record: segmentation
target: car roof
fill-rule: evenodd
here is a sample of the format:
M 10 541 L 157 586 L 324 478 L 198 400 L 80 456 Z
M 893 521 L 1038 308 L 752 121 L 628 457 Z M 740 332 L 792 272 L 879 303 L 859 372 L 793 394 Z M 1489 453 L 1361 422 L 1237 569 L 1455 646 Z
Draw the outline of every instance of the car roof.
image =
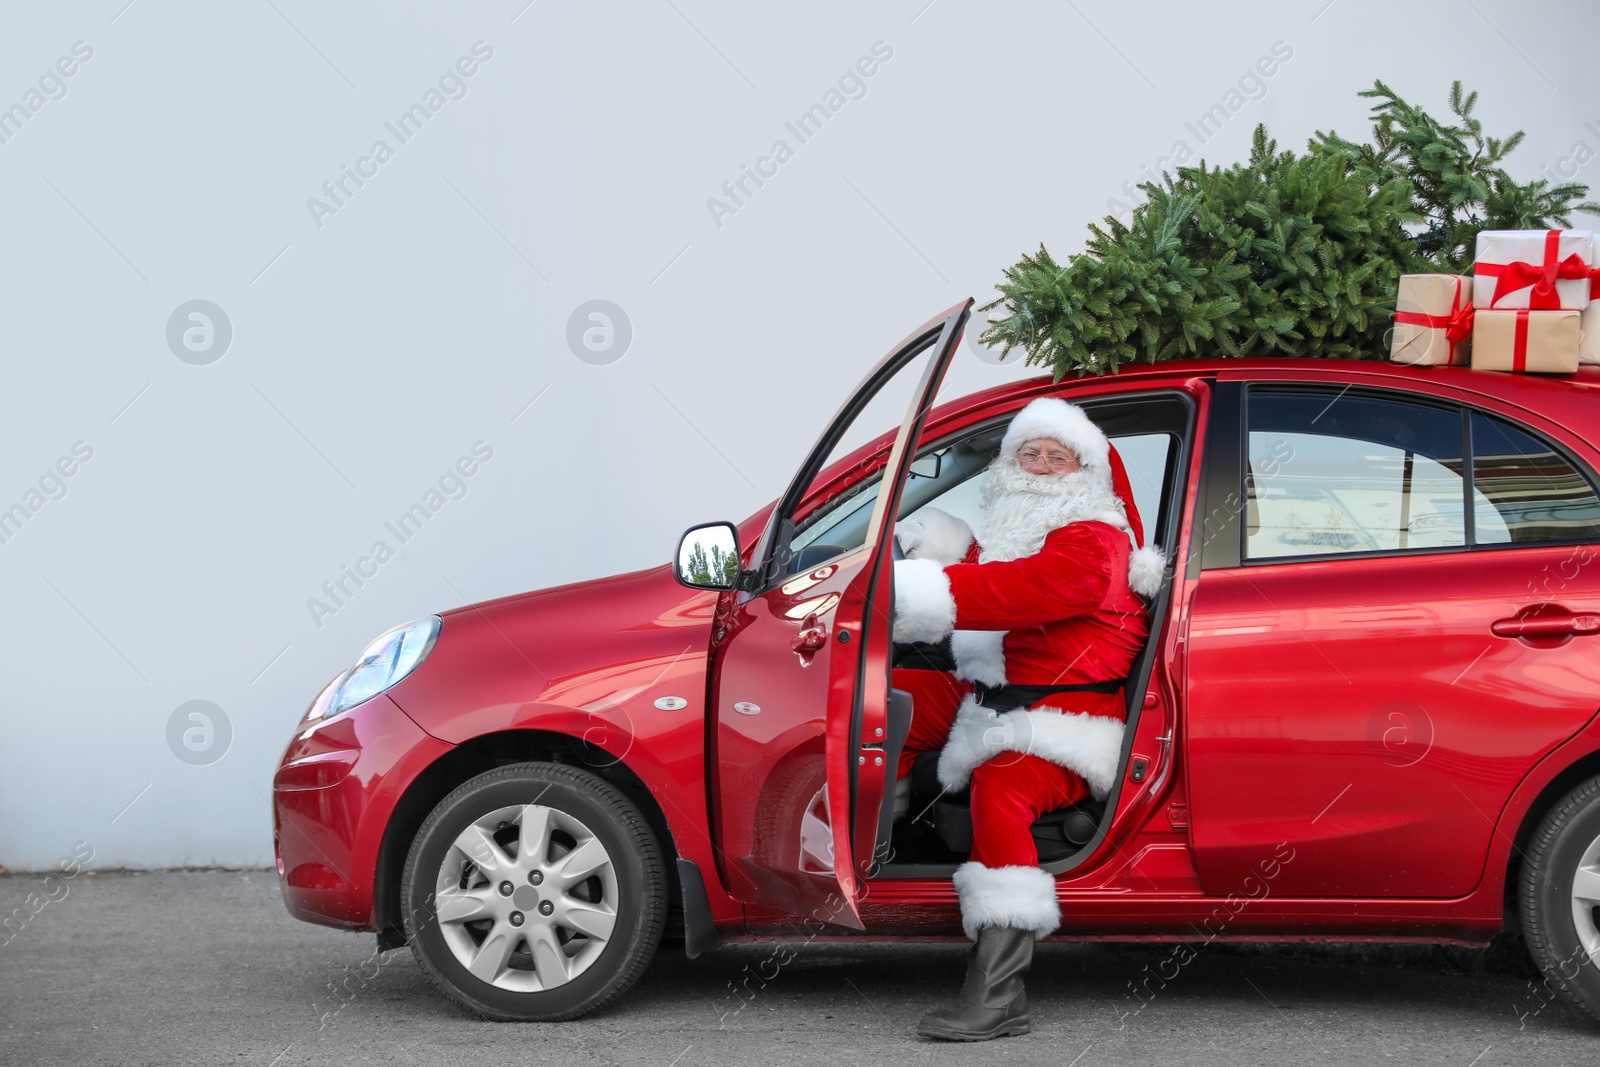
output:
M 941 403 L 930 414 L 930 427 L 974 408 L 1027 396 L 1068 394 L 1080 388 L 1093 391 L 1173 383 L 1191 378 L 1225 377 L 1236 380 L 1297 380 L 1408 389 L 1426 393 L 1436 386 L 1452 393 L 1469 393 L 1507 403 L 1575 428 L 1594 424 L 1600 415 L 1600 366 L 1583 365 L 1573 375 L 1535 375 L 1439 366 L 1412 366 L 1381 360 L 1345 360 L 1325 357 L 1263 357 L 1168 360 L 1152 364 L 1126 364 L 1113 374 L 1070 377 L 1055 381 L 1049 374 L 1010 382 Z
M 940 402 L 926 420 L 925 441 L 964 421 L 969 414 L 998 405 L 1010 406 L 1037 396 L 1070 395 L 1078 389 L 1100 393 L 1180 383 L 1188 379 L 1225 377 L 1237 380 L 1294 380 L 1430 391 L 1430 386 L 1441 387 L 1456 400 L 1473 395 L 1515 406 L 1579 432 L 1586 440 L 1595 438 L 1584 430 L 1600 421 L 1600 366 L 1581 366 L 1574 375 L 1552 376 L 1501 372 L 1454 367 L 1412 366 L 1381 360 L 1349 360 L 1328 358 L 1267 356 L 1263 357 L 1167 360 L 1152 364 L 1126 364 L 1113 374 L 1068 377 L 1056 382 L 1050 374 L 1015 380 Z M 836 481 L 880 452 L 886 454 L 898 428 L 892 427 L 829 463 L 814 480 L 800 511 L 802 516 L 836 490 Z M 773 505 L 771 501 L 739 524 L 741 541 L 756 535 Z

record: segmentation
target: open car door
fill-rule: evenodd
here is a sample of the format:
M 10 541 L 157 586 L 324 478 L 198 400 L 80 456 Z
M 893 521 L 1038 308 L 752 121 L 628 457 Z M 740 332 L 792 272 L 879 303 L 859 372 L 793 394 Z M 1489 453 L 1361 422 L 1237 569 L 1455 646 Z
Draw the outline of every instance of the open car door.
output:
M 880 361 L 836 414 L 774 510 L 752 555 L 726 626 L 714 636 L 712 756 L 714 832 L 718 858 L 726 883 L 738 899 L 828 923 L 862 929 L 854 898 L 877 849 L 887 847 L 895 758 L 910 724 L 910 702 L 890 699 L 892 532 L 913 450 L 970 314 L 971 298 L 928 321 Z M 851 424 L 890 379 L 921 369 L 895 442 L 882 465 L 865 465 L 853 485 L 868 483 L 881 473 L 864 543 L 823 559 L 812 547 L 802 570 L 792 551 L 796 514 L 803 499 Z

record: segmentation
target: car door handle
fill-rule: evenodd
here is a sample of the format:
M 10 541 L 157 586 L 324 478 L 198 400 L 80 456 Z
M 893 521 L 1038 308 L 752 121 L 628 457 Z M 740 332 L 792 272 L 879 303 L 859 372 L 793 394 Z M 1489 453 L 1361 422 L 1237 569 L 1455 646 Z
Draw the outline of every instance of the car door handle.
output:
M 1600 614 L 1581 613 L 1560 615 L 1536 615 L 1496 620 L 1491 627 L 1492 633 L 1502 637 L 1550 637 L 1600 635 Z
M 803 620 L 792 645 L 793 650 L 798 653 L 815 653 L 825 646 L 827 635 L 826 627 L 821 623 L 816 614 L 812 612 Z

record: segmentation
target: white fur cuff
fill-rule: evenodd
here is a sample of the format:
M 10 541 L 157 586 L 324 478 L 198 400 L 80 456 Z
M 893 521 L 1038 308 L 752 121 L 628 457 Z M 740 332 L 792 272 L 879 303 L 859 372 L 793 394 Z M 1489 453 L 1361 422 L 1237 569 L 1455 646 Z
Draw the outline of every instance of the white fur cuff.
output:
M 1044 759 L 1073 771 L 1082 776 L 1096 799 L 1104 800 L 1118 776 L 1125 723 L 1114 718 L 1086 713 L 1039 709 L 1031 711 L 1013 711 L 1001 716 L 998 733 L 1008 741 L 1007 747 Z
M 938 642 L 952 632 L 956 616 L 956 606 L 950 587 L 949 580 L 940 564 L 930 559 L 903 559 L 894 562 L 894 639 L 898 642 Z
M 1060 925 L 1060 908 L 1054 877 L 1039 867 L 1009 866 L 990 868 L 976 862 L 966 862 L 959 867 L 952 878 L 959 898 L 963 928 L 968 937 L 976 940 L 979 929 L 988 926 L 1031 930 L 1038 940 L 1055 931 Z
M 1146 597 L 1155 597 L 1162 586 L 1167 561 L 1164 553 L 1157 545 L 1135 549 L 1130 555 L 1128 571 L 1128 584 L 1134 592 Z
M 946 566 L 960 562 L 965 556 L 974 538 L 973 532 L 966 521 L 935 507 L 924 507 L 910 518 L 896 524 L 896 535 L 907 559 L 930 559 Z
M 942 787 L 954 793 L 966 788 L 975 769 L 1001 752 L 1010 751 L 1036 756 L 1081 775 L 1096 799 L 1104 800 L 1118 776 L 1125 724 L 1116 718 L 1079 712 L 1064 712 L 1047 708 L 1031 711 L 1021 709 L 1000 713 L 981 707 L 970 693 L 959 708 L 938 762 L 937 777 Z
M 958 792 L 966 787 L 974 770 L 1007 747 L 999 716 L 993 711 L 980 706 L 972 694 L 968 694 L 964 699 L 951 726 L 947 741 L 941 750 L 937 766 L 937 777 L 942 787 L 949 792 Z

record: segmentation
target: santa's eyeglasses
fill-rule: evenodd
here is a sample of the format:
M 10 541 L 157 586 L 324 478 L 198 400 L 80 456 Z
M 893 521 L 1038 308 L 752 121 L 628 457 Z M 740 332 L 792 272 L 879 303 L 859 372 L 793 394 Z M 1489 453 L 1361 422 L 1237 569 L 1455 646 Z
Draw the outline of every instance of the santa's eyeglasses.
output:
M 1023 449 L 1016 454 L 1020 463 L 1029 466 L 1034 466 L 1042 460 L 1053 470 L 1063 470 L 1078 463 L 1075 457 L 1058 453 L 1051 453 L 1047 454 L 1031 449 Z

